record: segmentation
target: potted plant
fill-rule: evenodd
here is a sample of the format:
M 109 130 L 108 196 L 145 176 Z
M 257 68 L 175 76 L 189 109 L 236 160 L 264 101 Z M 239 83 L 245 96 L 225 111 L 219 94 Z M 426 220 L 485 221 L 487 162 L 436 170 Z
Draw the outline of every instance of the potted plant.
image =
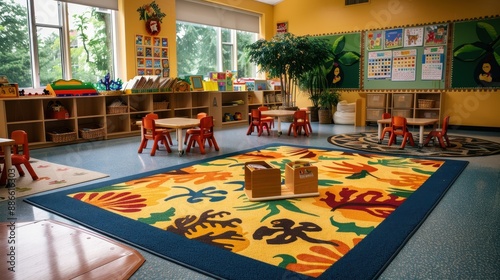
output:
M 307 36 L 296 36 L 290 33 L 276 34 L 271 40 L 267 41 L 262 39 L 246 46 L 245 48 L 248 54 L 249 61 L 255 63 L 260 67 L 259 71 L 267 73 L 270 78 L 279 77 L 281 84 L 281 90 L 283 105 L 285 107 L 295 107 L 295 85 L 302 76 L 316 67 L 319 61 L 325 61 L 328 57 L 328 52 L 323 51 L 328 44 L 321 39 L 312 38 Z
M 320 125 L 321 124 L 328 124 L 332 123 L 333 118 L 332 113 L 333 108 L 337 105 L 340 100 L 340 93 L 337 91 L 333 89 L 327 89 L 320 93 L 319 104 L 318 117 Z

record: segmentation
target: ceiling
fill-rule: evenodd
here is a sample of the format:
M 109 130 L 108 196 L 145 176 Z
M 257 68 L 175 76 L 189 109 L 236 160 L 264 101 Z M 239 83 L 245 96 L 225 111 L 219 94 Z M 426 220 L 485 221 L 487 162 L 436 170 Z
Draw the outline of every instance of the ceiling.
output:
M 273 5 L 277 4 L 285 0 L 256 0 L 256 1 L 268 4 Z

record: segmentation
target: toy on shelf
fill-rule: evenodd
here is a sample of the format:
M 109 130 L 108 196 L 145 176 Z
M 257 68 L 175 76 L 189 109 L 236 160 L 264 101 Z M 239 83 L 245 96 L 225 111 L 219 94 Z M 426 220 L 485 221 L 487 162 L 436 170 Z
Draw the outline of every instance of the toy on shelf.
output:
M 87 96 L 98 95 L 97 91 L 92 83 L 84 82 L 74 79 L 68 80 L 64 80 L 60 79 L 47 85 L 47 89 L 51 94 L 59 97 L 68 96 Z
M 8 78 L 5 76 L 0 76 L 0 98 L 18 97 L 19 92 L 17 83 L 9 83 Z
M 261 201 L 283 199 L 303 197 L 318 196 L 318 171 L 317 167 L 306 161 L 300 161 L 288 162 L 285 167 L 285 184 L 281 184 L 281 170 L 272 166 L 264 161 L 253 161 L 245 163 L 245 192 L 250 201 Z
M 107 73 L 105 77 L 98 82 L 95 86 L 101 95 L 119 95 L 123 93 L 121 89 L 122 89 L 123 83 L 119 77 L 116 81 L 111 79 L 109 73 Z

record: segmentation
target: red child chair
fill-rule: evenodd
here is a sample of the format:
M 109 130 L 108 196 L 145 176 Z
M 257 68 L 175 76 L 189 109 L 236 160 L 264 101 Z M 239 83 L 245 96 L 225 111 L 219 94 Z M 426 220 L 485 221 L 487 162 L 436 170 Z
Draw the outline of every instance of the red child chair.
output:
M 404 149 L 407 141 L 410 141 L 410 146 L 415 146 L 414 140 L 411 131 L 410 133 L 407 127 L 407 121 L 405 117 L 397 116 L 393 116 L 392 119 L 391 123 L 392 129 L 391 137 L 390 137 L 388 145 L 391 146 L 394 142 L 395 144 L 396 136 L 399 135 L 403 136 L 401 147 L 401 149 Z

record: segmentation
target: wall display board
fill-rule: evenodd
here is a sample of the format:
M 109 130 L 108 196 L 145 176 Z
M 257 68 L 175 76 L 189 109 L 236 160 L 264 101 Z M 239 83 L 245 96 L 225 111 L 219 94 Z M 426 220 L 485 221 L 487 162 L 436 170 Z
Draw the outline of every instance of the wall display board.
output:
M 363 89 L 368 90 L 414 90 L 422 89 L 426 90 L 445 89 L 445 72 L 446 46 L 448 39 L 448 23 L 432 25 L 369 31 L 364 32 L 364 48 L 363 53 L 365 58 L 363 62 L 364 71 L 363 80 Z
M 360 61 L 361 53 L 361 33 L 345 33 L 347 34 L 329 35 L 323 35 L 318 38 L 323 38 L 331 43 L 334 54 L 333 58 L 326 63 L 327 67 L 327 79 L 332 87 L 342 89 L 360 89 L 360 75 L 361 65 Z
M 454 23 L 453 30 L 453 51 L 451 77 L 451 87 L 454 88 L 500 88 L 500 17 L 495 18 L 489 18 Z
M 145 35 L 135 35 L 136 61 L 136 72 L 138 76 L 147 75 L 153 75 L 165 77 L 169 77 L 170 73 L 168 50 L 168 39 L 164 37 L 160 37 Z

